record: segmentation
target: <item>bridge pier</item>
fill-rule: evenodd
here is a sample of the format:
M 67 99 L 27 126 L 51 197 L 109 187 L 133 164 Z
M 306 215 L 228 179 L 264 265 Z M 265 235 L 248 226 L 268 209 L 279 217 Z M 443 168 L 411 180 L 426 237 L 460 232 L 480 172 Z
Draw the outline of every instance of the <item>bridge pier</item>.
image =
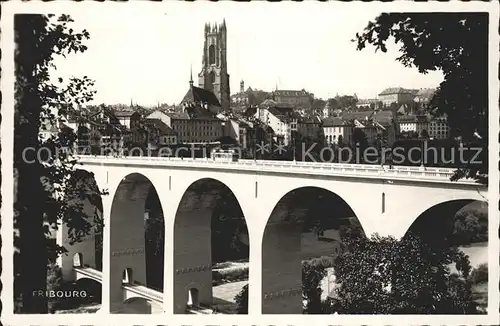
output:
M 219 194 L 215 191 L 203 192 L 194 187 L 184 194 L 176 214 L 174 226 L 174 314 L 184 314 L 188 301 L 195 306 L 200 305 L 211 307 L 213 302 L 212 283 L 211 227 L 211 221 L 213 212 L 213 208 Z
M 108 299 L 110 312 L 112 312 L 122 309 L 124 298 L 122 288 L 122 283 L 138 283 L 146 285 L 146 262 L 145 247 L 144 224 L 145 202 L 148 195 L 151 183 L 147 180 L 138 179 L 130 176 L 120 183 L 114 197 L 110 215 L 109 231 L 110 241 L 109 252 L 105 252 L 103 256 L 109 257 L 109 275 L 108 284 L 104 283 L 104 287 L 109 287 L 109 295 Z
M 264 235 L 262 245 L 262 314 L 302 314 L 302 292 L 301 237 L 301 229 L 300 224 L 295 223 L 277 222 L 271 222 L 267 225 Z

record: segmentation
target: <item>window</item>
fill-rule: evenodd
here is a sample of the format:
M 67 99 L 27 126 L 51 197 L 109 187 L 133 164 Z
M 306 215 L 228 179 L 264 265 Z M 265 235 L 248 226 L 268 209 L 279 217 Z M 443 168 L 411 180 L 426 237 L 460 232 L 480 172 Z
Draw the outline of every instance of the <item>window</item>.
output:
M 213 44 L 209 46 L 209 64 L 215 64 L 215 47 Z

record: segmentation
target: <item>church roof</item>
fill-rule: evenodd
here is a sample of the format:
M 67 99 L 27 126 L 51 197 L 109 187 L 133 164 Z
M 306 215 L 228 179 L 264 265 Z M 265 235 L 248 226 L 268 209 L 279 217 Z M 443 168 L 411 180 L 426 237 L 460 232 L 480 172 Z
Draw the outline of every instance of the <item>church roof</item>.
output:
M 204 103 L 215 106 L 221 106 L 219 101 L 213 92 L 198 87 L 192 86 L 191 86 L 184 97 L 181 103 L 189 102 L 200 103 Z

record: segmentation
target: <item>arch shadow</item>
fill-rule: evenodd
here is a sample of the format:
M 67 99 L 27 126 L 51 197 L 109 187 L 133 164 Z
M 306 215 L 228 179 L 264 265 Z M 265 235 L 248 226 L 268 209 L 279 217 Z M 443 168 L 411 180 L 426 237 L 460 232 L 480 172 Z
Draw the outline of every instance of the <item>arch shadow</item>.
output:
M 186 190 L 181 199 L 177 209 L 174 224 L 174 314 L 186 314 L 186 292 L 189 284 L 199 284 L 198 291 L 198 301 L 201 306 L 212 307 L 214 303 L 212 292 L 212 285 L 218 286 L 221 281 L 219 271 L 212 272 L 213 263 L 238 260 L 248 260 L 249 254 L 248 231 L 244 214 L 238 200 L 232 190 L 219 180 L 208 178 L 203 178 L 192 183 Z M 213 272 L 218 278 L 212 278 Z M 223 298 L 232 300 L 234 298 Z
M 365 237 L 365 232 L 353 210 L 340 196 L 326 189 L 315 187 L 301 187 L 293 190 L 284 195 L 275 206 L 267 222 L 264 232 L 262 244 L 262 314 L 303 314 L 302 289 L 302 262 L 320 256 L 329 256 L 332 260 L 343 251 L 342 237 L 347 236 L 360 236 Z
M 417 217 L 405 233 L 403 239 L 407 238 L 412 235 L 416 236 L 429 245 L 437 245 L 445 242 L 445 245 L 460 246 L 467 245 L 467 241 L 474 242 L 482 242 L 487 241 L 488 231 L 488 206 L 487 202 L 470 199 L 462 199 L 443 202 L 429 208 Z M 471 230 L 463 230 L 467 234 L 461 233 L 460 227 L 465 228 L 471 227 Z M 474 236 L 475 231 L 482 234 Z
M 474 314 L 481 310 L 486 309 L 488 298 L 487 281 L 476 279 L 474 275 L 480 265 L 488 264 L 488 203 L 484 201 L 470 200 L 453 200 L 434 205 L 418 216 L 402 238 L 402 248 L 414 258 L 408 261 L 402 261 L 405 267 L 415 271 L 411 276 L 413 283 L 420 285 L 411 290 L 407 288 L 409 283 L 404 284 L 405 288 L 404 292 L 413 294 L 412 300 L 423 298 L 434 288 L 448 289 L 458 296 L 468 291 L 472 292 L 470 297 L 477 305 L 477 310 L 473 306 L 469 312 L 464 312 L 462 307 L 445 306 L 441 309 L 449 309 L 439 313 L 461 313 Z M 454 279 L 470 281 L 471 288 L 464 284 L 448 285 Z M 403 273 L 402 280 L 410 276 Z M 424 306 L 428 301 L 420 303 Z M 428 278 L 432 277 L 431 283 Z M 432 282 L 437 282 L 431 286 Z
M 74 286 L 74 289 L 79 292 L 83 302 L 87 304 L 100 304 L 102 299 L 102 286 L 101 282 L 95 280 L 90 278 L 82 278 L 77 281 Z
M 112 202 L 109 222 L 110 234 L 110 304 L 112 311 L 116 311 L 115 307 L 122 305 L 123 297 L 121 286 L 124 281 L 129 284 L 134 283 L 139 283 L 148 287 L 153 287 L 157 290 L 163 291 L 163 259 L 165 226 L 162 207 L 155 188 L 150 179 L 139 173 L 132 173 L 125 176 L 118 184 Z M 156 264 L 149 266 L 152 259 L 147 258 L 156 257 L 156 252 L 161 252 L 160 256 L 161 264 Z M 152 267 L 156 272 L 153 280 L 147 272 Z M 150 232 L 152 230 L 159 231 L 157 227 L 161 227 L 161 232 Z M 153 229 L 150 224 L 154 224 Z

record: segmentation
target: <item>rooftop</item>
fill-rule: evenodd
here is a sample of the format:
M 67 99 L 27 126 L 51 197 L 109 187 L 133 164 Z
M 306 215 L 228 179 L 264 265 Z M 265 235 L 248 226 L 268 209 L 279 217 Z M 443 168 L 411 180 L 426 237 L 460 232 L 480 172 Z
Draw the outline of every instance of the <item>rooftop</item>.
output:
M 159 130 L 161 134 L 166 135 L 176 135 L 176 132 L 162 121 L 160 119 L 152 118 L 146 118 L 145 120 L 145 124 Z
M 182 103 L 192 102 L 195 103 L 201 103 L 220 107 L 221 106 L 219 101 L 213 92 L 198 87 L 192 86 L 190 86 L 190 87 L 186 94 L 181 102 Z
M 418 90 L 411 89 L 407 89 L 400 87 L 391 87 L 393 88 L 388 88 L 384 90 L 379 94 L 378 93 L 379 96 L 397 94 L 411 94 L 416 95 L 418 91 Z

